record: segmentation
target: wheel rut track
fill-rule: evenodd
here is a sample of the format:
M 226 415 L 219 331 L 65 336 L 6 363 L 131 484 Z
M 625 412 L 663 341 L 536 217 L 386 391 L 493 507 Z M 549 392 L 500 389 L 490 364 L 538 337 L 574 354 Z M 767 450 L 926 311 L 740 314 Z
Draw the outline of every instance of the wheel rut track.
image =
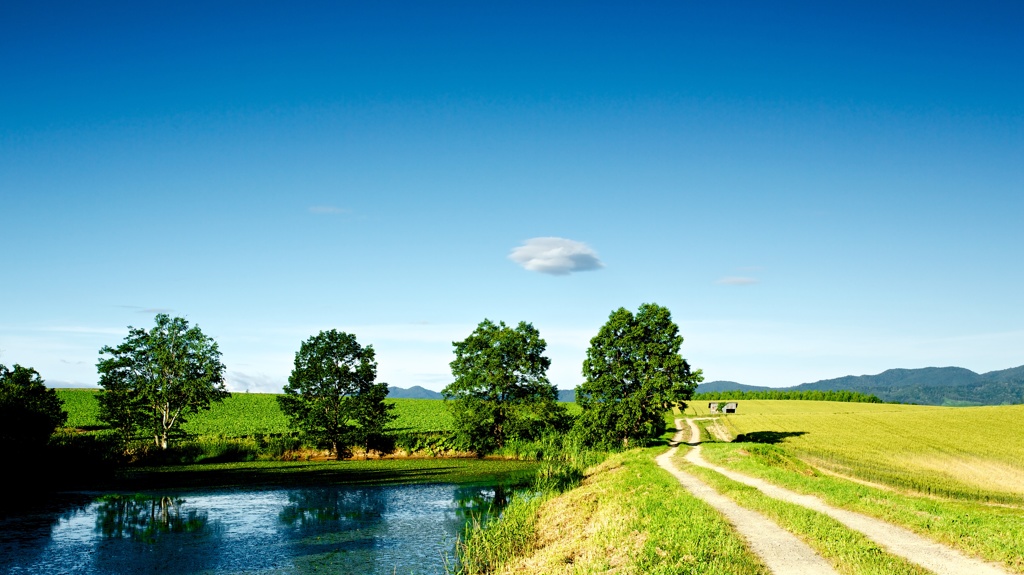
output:
M 750 476 L 717 466 L 704 460 L 701 452 L 699 429 L 692 418 L 685 420 L 691 431 L 691 448 L 684 458 L 692 464 L 710 469 L 733 480 L 755 488 L 770 497 L 802 506 L 829 516 L 851 529 L 862 534 L 890 553 L 902 557 L 939 575 L 1012 575 L 997 564 L 970 557 L 957 550 L 919 535 L 909 530 L 866 515 L 832 506 L 817 497 L 798 493 Z M 678 419 L 676 425 L 680 430 L 683 420 Z
M 670 460 L 679 447 L 672 447 L 669 451 L 656 458 L 657 463 L 675 477 L 687 490 L 719 511 L 733 527 L 746 541 L 748 546 L 775 575 L 838 575 L 835 569 L 804 542 L 760 513 L 744 508 L 694 476 L 678 469 Z M 673 438 L 677 445 L 681 440 L 681 431 Z

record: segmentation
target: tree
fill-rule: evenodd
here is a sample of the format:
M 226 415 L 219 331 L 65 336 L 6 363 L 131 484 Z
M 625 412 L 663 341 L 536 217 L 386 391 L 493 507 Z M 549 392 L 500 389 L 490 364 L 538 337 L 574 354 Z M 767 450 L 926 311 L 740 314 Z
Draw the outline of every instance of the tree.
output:
M 16 364 L 10 369 L 0 363 L 0 448 L 5 454 L 20 453 L 32 454 L 37 450 L 45 447 L 51 435 L 57 427 L 64 425 L 67 419 L 67 414 L 63 409 L 63 403 L 56 394 L 55 390 L 47 388 L 36 370 Z
M 382 453 L 391 452 L 392 446 L 385 428 L 397 417 L 393 412 L 394 405 L 384 402 L 388 392 L 387 383 L 375 383 L 377 366 L 373 346 L 361 347 L 353 334 L 331 330 L 323 331 L 303 342 L 295 356 L 294 367 L 282 396 L 278 398 L 282 410 L 290 419 L 293 425 L 299 428 L 320 446 L 329 448 L 339 460 L 352 455 L 352 446 L 361 446 L 368 455 L 371 450 Z
M 221 354 L 215 341 L 204 335 L 198 326 L 190 326 L 184 318 L 158 314 L 155 318 L 156 325 L 149 331 L 129 326 L 129 334 L 117 348 L 106 346 L 100 350 L 101 356 L 97 366 L 103 391 L 99 396 L 100 419 L 115 428 L 127 442 L 139 432 L 151 434 L 159 449 L 167 449 L 170 439 L 177 434 L 188 416 L 209 408 L 213 401 L 220 401 L 230 395 L 226 390 L 223 376 L 225 367 L 220 361 Z
M 454 380 L 442 393 L 453 416 L 457 435 L 465 447 L 481 456 L 501 448 L 511 438 L 528 440 L 536 438 L 552 423 L 564 419 L 564 409 L 556 404 L 557 390 L 548 380 L 546 374 L 551 361 L 543 355 L 547 344 L 531 324 L 521 321 L 514 330 L 501 322 L 497 325 L 485 318 L 465 341 L 453 342 L 456 358 L 450 364 Z
M 591 341 L 582 370 L 586 381 L 577 388 L 577 402 L 583 410 L 578 422 L 580 432 L 589 443 L 607 446 L 629 446 L 631 442 L 643 443 L 663 433 L 665 429 L 664 412 L 675 406 L 683 407 L 703 377 L 701 370 L 693 371 L 688 363 L 679 353 L 683 341 L 668 309 L 654 304 L 642 304 L 635 316 L 628 310 L 621 308 L 611 313 L 608 321 Z

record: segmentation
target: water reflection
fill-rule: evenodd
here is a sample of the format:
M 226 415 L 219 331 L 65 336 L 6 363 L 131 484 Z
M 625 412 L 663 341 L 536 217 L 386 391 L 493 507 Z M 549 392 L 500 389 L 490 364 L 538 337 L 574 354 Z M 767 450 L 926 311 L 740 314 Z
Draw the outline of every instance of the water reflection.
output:
M 199 573 L 213 569 L 217 565 L 220 545 L 220 531 L 208 519 L 209 512 L 187 502 L 185 497 L 135 494 L 131 495 L 109 495 L 99 498 L 89 513 L 95 516 L 94 532 L 97 537 L 94 553 L 93 572 L 117 574 L 174 572 L 179 573 Z
M 3 518 L 0 523 L 0 572 L 43 574 L 165 573 L 169 574 L 248 573 L 407 573 L 444 574 L 445 557 L 450 562 L 454 543 L 468 521 L 481 520 L 500 511 L 513 495 L 507 486 L 410 485 L 381 487 L 337 487 L 195 492 L 168 494 L 107 495 L 93 499 L 91 503 L 28 515 Z
M 289 552 L 299 572 L 323 571 L 334 572 L 354 571 L 352 564 L 364 572 L 376 572 L 379 556 L 375 549 L 386 525 L 387 491 L 382 489 L 311 488 L 287 492 L 287 504 L 279 513 L 280 532 L 288 541 Z
M 322 529 L 326 526 L 333 529 L 344 528 L 339 522 L 347 522 L 355 524 L 362 522 L 372 522 L 381 520 L 386 506 L 385 491 L 378 489 L 367 489 L 345 490 L 337 488 L 315 488 L 287 492 L 288 504 L 278 515 L 282 524 L 299 530 Z
M 196 533 L 208 528 L 208 512 L 193 509 L 183 510 L 184 499 L 166 496 L 158 497 L 142 495 L 122 495 L 116 494 L 101 497 L 96 510 L 96 533 L 106 538 L 120 538 L 127 537 L 141 542 L 154 543 L 160 534 L 171 533 Z
M 456 512 L 460 518 L 468 520 L 474 518 L 479 519 L 481 515 L 497 514 L 506 507 L 512 494 L 511 490 L 502 485 L 496 485 L 491 487 L 467 486 L 456 487 L 454 495 L 454 501 L 456 508 Z
M 12 509 L 5 507 L 0 512 L 0 573 L 9 573 L 12 566 L 19 563 L 32 564 L 45 558 L 44 553 L 50 541 L 51 533 L 62 521 L 66 522 L 88 506 L 93 497 L 86 496 L 62 496 L 37 501 L 35 506 L 28 507 L 24 501 Z M 8 501 L 5 505 L 13 503 Z

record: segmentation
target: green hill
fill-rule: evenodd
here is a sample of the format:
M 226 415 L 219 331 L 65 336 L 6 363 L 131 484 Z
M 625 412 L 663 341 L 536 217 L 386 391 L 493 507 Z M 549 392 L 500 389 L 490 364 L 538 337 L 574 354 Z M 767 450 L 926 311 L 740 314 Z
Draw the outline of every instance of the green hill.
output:
M 875 375 L 848 376 L 781 388 L 768 388 L 723 381 L 711 382 L 698 386 L 697 392 L 750 391 L 776 390 L 781 391 L 852 391 L 876 396 L 887 402 L 956 406 L 1024 404 L 1024 366 L 979 374 L 965 368 L 955 367 L 908 369 L 891 369 Z
M 885 401 L 931 405 L 1000 405 L 1024 403 L 1024 366 L 1015 368 L 979 374 L 963 368 L 954 367 L 913 369 L 891 369 L 876 375 L 852 376 L 797 385 L 793 390 L 837 390 L 841 389 L 873 394 Z
M 746 385 L 730 381 L 711 381 L 713 382 L 702 383 L 697 386 L 696 393 L 716 393 L 730 391 L 741 391 L 745 392 L 760 391 L 771 391 L 777 389 L 763 386 L 756 386 Z

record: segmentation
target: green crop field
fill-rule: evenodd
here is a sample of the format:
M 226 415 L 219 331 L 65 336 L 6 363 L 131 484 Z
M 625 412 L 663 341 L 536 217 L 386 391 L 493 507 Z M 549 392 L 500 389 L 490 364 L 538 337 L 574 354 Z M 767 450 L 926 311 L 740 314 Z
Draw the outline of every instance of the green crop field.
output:
M 287 417 L 281 412 L 275 394 L 245 393 L 236 393 L 222 402 L 214 404 L 210 410 L 201 412 L 190 417 L 183 429 L 189 434 L 231 437 L 242 437 L 263 434 L 283 434 L 291 431 Z M 399 417 L 392 426 L 399 432 L 427 432 L 450 431 L 452 427 L 451 417 L 442 400 L 416 399 L 397 399 L 389 401 L 395 404 L 395 412 Z M 97 391 L 90 389 L 58 389 L 57 393 L 69 414 L 68 427 L 89 429 L 103 426 L 98 417 Z
M 1019 423 L 1024 417 L 1024 405 L 959 408 L 903 405 L 820 402 L 752 401 L 739 402 L 738 414 L 721 415 L 721 420 L 739 441 L 778 443 L 794 454 L 819 467 L 861 479 L 928 493 L 973 499 L 1024 503 L 1024 427 Z M 708 415 L 705 402 L 687 408 L 687 415 Z
M 904 527 L 987 560 L 998 562 L 1015 574 L 1024 572 L 1024 428 L 1018 423 L 1024 416 L 1024 405 L 962 408 L 903 405 L 749 400 L 738 402 L 738 413 L 716 416 L 736 439 L 726 444 L 702 435 L 706 460 L 822 499 L 829 504 L 869 515 Z M 776 502 L 751 503 L 772 515 L 789 513 Z M 685 416 L 707 416 L 706 402 L 687 408 Z M 735 498 L 742 499 L 747 496 L 732 491 L 720 477 L 713 481 Z
M 291 432 L 287 417 L 282 413 L 276 399 L 278 394 L 246 393 L 233 393 L 230 397 L 219 403 L 214 404 L 209 411 L 204 411 L 190 417 L 183 428 L 188 434 L 232 437 L 242 437 L 263 434 L 282 434 Z M 389 399 L 395 406 L 395 412 L 398 416 L 392 427 L 397 432 L 444 432 L 453 430 L 452 419 L 442 400 L 422 399 Z M 97 389 L 58 389 L 57 393 L 69 414 L 68 427 L 89 429 L 103 427 L 98 418 Z M 579 413 L 579 407 L 574 403 L 564 404 L 572 415 Z
M 75 389 L 55 389 L 57 396 L 63 403 L 63 408 L 68 414 L 67 426 L 73 428 L 86 428 L 103 426 L 98 419 L 99 408 L 96 398 L 99 390 L 91 389 Z

